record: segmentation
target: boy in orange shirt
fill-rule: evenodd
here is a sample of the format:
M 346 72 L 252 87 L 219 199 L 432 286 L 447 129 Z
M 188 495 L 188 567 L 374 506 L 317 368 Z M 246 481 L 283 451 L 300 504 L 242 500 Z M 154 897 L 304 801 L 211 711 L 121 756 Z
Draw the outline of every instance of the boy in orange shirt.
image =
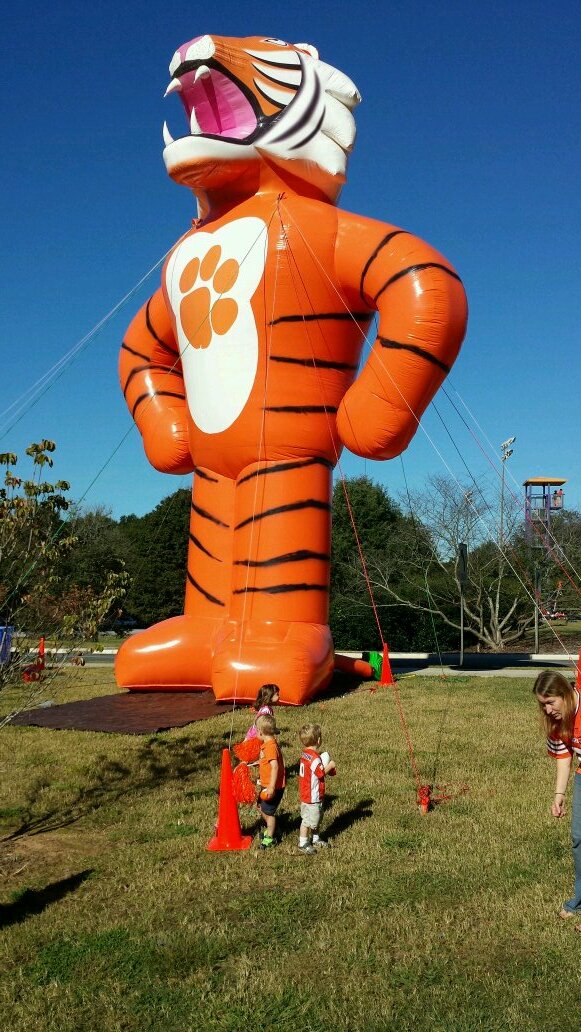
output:
M 255 724 L 261 745 L 259 764 L 259 782 L 260 790 L 258 804 L 261 814 L 266 826 L 261 837 L 260 849 L 266 849 L 275 846 L 276 812 L 283 796 L 286 780 L 286 775 L 283 757 L 275 737 L 279 733 L 273 716 L 261 715 L 256 720 Z

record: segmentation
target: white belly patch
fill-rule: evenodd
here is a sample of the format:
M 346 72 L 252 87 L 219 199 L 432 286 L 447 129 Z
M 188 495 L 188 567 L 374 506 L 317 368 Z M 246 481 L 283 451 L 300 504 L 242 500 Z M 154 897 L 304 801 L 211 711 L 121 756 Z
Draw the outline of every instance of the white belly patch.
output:
M 187 400 L 192 419 L 203 433 L 218 433 L 228 428 L 243 411 L 254 384 L 258 362 L 258 335 L 251 300 L 263 276 L 267 250 L 267 226 L 260 218 L 246 216 L 211 233 L 200 230 L 185 238 L 172 253 L 166 269 L 166 288 L 175 318 Z

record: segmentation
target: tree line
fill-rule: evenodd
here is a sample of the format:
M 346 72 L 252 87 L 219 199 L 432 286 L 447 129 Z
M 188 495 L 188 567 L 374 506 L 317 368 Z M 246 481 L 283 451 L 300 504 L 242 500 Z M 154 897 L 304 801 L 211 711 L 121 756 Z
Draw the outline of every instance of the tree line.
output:
M 502 545 L 499 549 L 498 500 L 473 485 L 461 485 L 451 477 L 437 477 L 403 502 L 395 502 L 384 487 L 363 476 L 337 482 L 334 489 L 330 611 L 330 625 L 338 649 L 378 649 L 385 638 L 392 651 L 455 651 L 459 648 L 460 610 L 462 606 L 467 648 L 500 649 L 521 641 L 533 626 L 535 597 L 542 606 L 558 595 L 560 606 L 581 609 L 574 572 L 581 558 L 581 515 L 563 510 L 553 520 L 554 541 L 549 552 L 526 541 L 522 510 L 517 500 L 503 502 Z M 0 459 L 6 468 L 4 485 L 0 490 L 0 624 L 13 623 L 32 632 L 90 637 L 97 629 L 126 630 L 147 625 L 182 613 L 191 498 L 189 489 L 177 489 L 146 515 L 113 518 L 103 506 L 85 511 L 68 499 L 69 483 L 45 481 L 44 474 L 52 464 L 53 442 L 43 441 L 27 450 L 34 471 L 28 477 L 17 472 L 17 457 L 7 452 Z M 460 544 L 467 546 L 468 564 L 462 564 Z

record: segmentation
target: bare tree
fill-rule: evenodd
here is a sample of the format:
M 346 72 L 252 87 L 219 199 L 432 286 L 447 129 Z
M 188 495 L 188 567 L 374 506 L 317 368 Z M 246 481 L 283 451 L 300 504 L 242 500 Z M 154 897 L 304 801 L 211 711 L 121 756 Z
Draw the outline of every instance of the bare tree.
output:
M 437 616 L 449 626 L 460 631 L 460 586 L 459 545 L 465 543 L 468 549 L 467 581 L 463 593 L 465 629 L 479 648 L 502 649 L 522 638 L 534 621 L 533 592 L 529 559 L 524 545 L 522 508 L 511 498 L 504 502 L 502 537 L 502 548 L 499 544 L 499 500 L 493 500 L 491 492 L 474 485 L 460 485 L 450 476 L 434 476 L 425 491 L 415 493 L 410 500 L 413 519 L 408 525 L 407 532 L 394 541 L 388 553 L 374 555 L 369 562 L 374 587 L 381 605 L 401 605 Z

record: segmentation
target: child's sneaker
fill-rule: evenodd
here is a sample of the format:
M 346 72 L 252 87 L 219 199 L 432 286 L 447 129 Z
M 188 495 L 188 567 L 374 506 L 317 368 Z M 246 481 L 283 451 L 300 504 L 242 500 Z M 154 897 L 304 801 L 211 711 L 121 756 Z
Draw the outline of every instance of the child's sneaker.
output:
M 263 835 L 259 845 L 259 849 L 264 850 L 274 847 L 276 844 L 276 840 L 270 836 L 266 835 Z
M 312 855 L 316 852 L 315 848 L 310 843 L 306 843 L 303 845 L 299 845 L 298 848 L 301 853 Z
M 316 851 L 320 849 L 330 848 L 330 843 L 327 841 L 319 838 L 313 841 L 313 846 Z

